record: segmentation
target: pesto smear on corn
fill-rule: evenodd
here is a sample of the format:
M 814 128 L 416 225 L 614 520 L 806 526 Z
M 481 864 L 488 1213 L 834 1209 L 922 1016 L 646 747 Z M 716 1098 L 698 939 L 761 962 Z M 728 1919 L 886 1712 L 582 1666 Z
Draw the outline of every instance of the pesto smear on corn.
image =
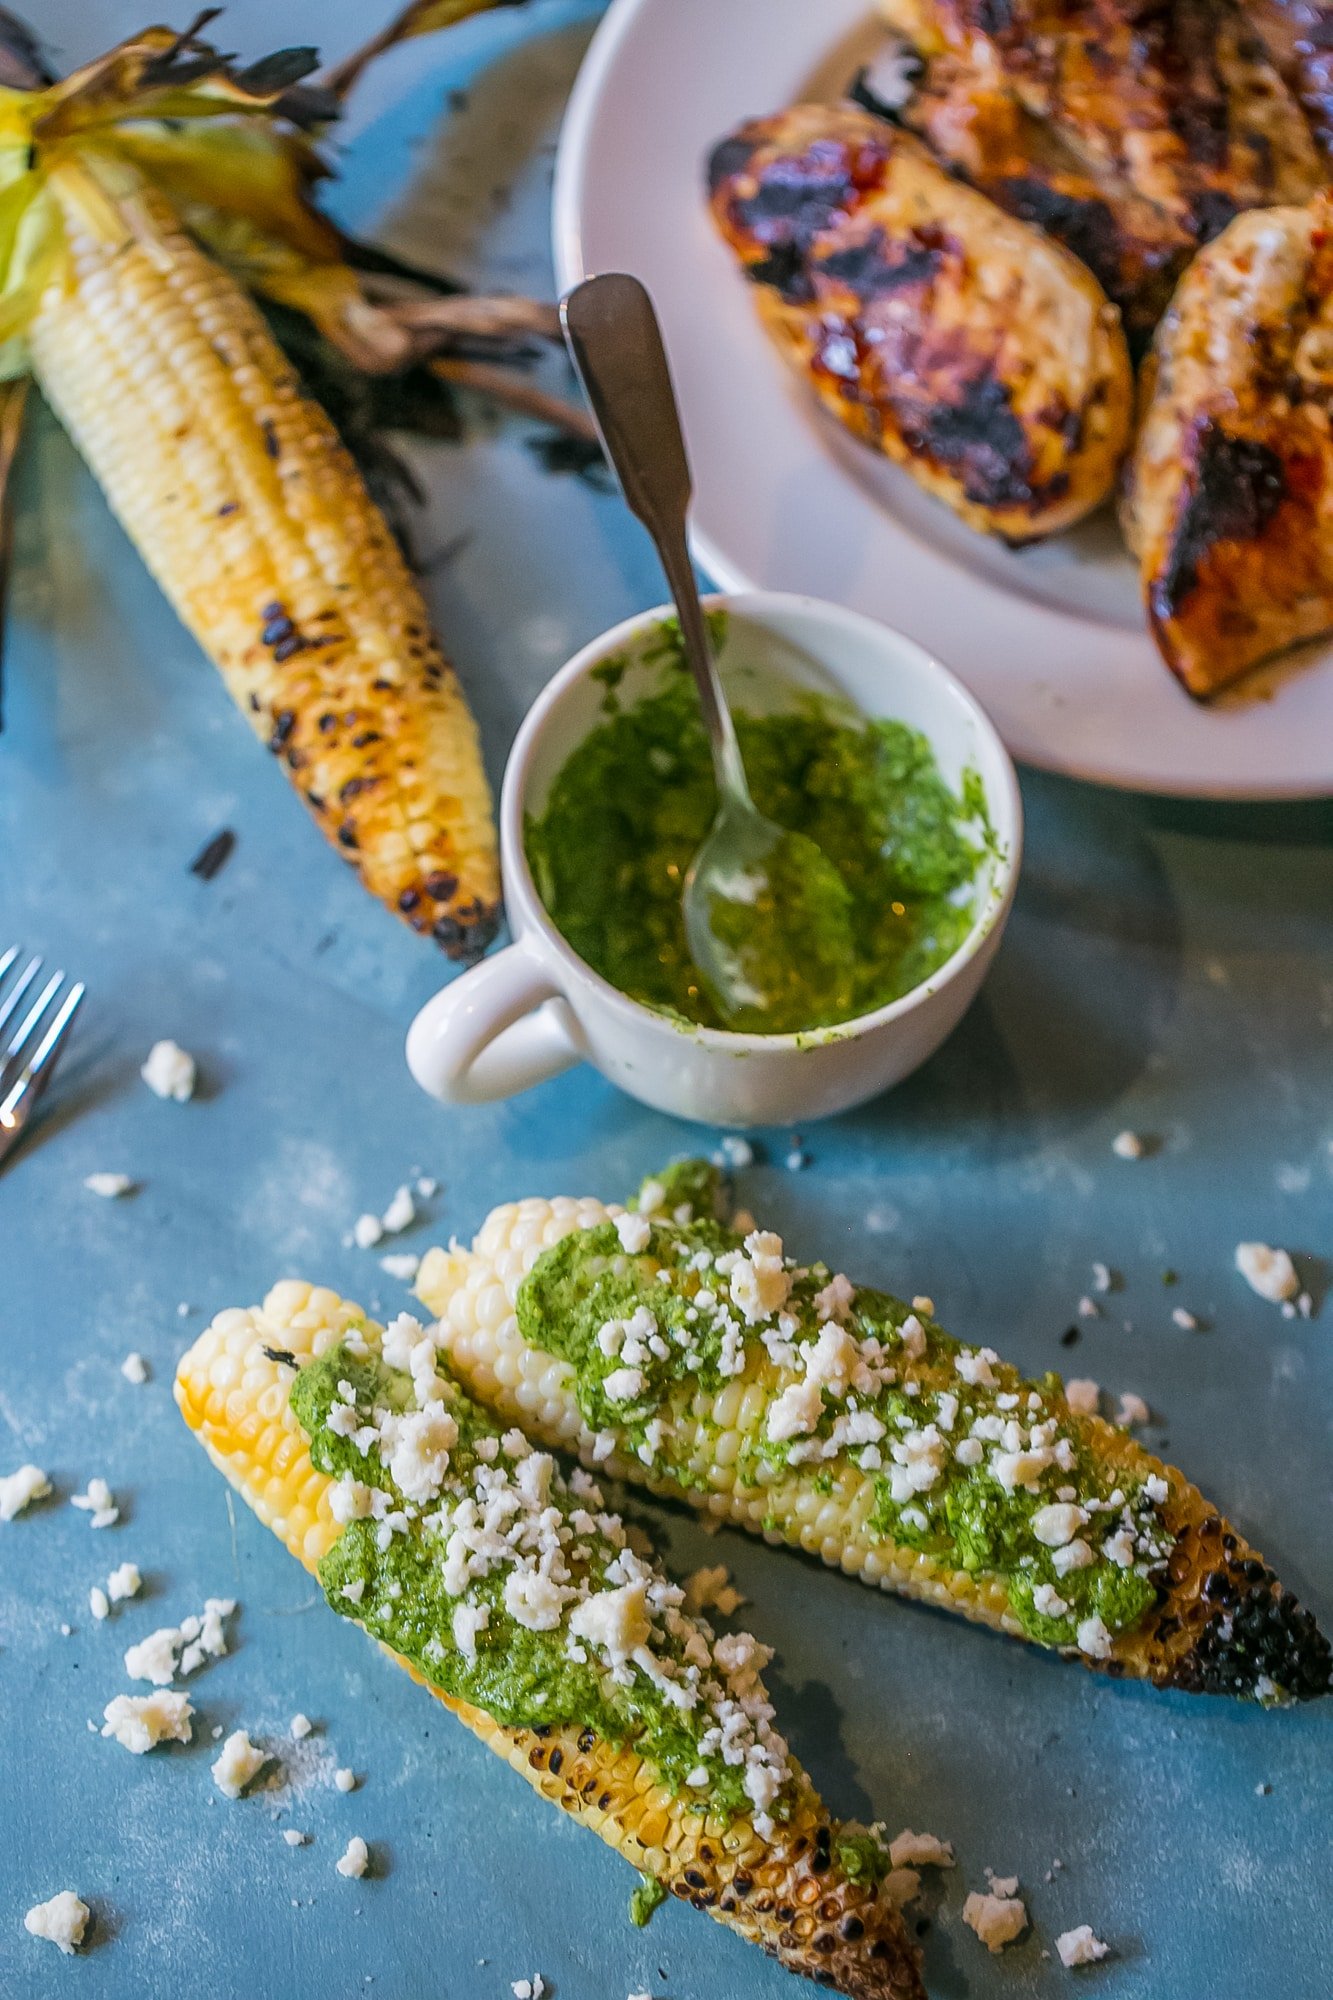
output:
M 291 1389 L 291 1408 L 309 1439 L 312 1463 L 334 1479 L 330 1506 L 343 1531 L 318 1568 L 328 1602 L 414 1663 L 434 1686 L 512 1727 L 583 1724 L 614 1745 L 632 1744 L 671 1790 L 709 1811 L 748 1816 L 764 1838 L 789 1811 L 793 1771 L 760 1677 L 770 1651 L 745 1632 L 718 1636 L 704 1619 L 684 1613 L 684 1592 L 629 1546 L 626 1530 L 586 1471 L 563 1476 L 550 1454 L 534 1449 L 517 1429 L 504 1432 L 438 1368 L 434 1333 L 405 1313 L 379 1336 L 369 1326 L 301 1369 Z
M 839 977 L 806 980 L 810 1017 L 793 1025 L 808 1030 L 849 1020 L 901 997 L 929 978 L 961 944 L 975 919 L 974 898 L 966 892 L 991 837 L 980 780 L 969 773 L 958 796 L 944 783 L 927 739 L 899 721 L 860 718 L 844 704 L 806 693 L 795 708 L 776 714 L 733 713 L 746 772 L 757 809 L 786 830 L 812 838 L 849 892 L 821 929 L 818 904 L 811 915 L 810 962 L 837 966 Z M 723 1025 L 703 990 L 687 944 L 681 902 L 686 873 L 712 824 L 717 802 L 711 759 L 693 684 L 681 666 L 656 693 L 622 708 L 613 663 L 600 671 L 608 686 L 606 718 L 584 738 L 561 768 L 541 814 L 526 821 L 525 847 L 539 895 L 556 926 L 583 960 L 618 990 L 653 1008 L 706 1027 Z M 728 942 L 745 957 L 760 990 L 779 994 L 792 987 L 793 968 L 763 965 L 763 909 L 755 910 L 753 937 L 745 937 L 743 904 L 727 906 Z M 669 670 L 675 663 L 664 627 L 662 660 Z M 849 927 L 854 950 L 849 970 L 844 945 Z
M 969 1348 L 946 1334 L 928 1315 L 883 1292 L 857 1287 L 822 1264 L 799 1266 L 770 1231 L 736 1232 L 716 1220 L 709 1171 L 692 1165 L 645 1184 L 635 1210 L 573 1232 L 542 1253 L 518 1290 L 517 1318 L 524 1339 L 572 1364 L 574 1394 L 600 1456 L 625 1449 L 681 1486 L 709 1490 L 713 1482 L 697 1453 L 698 1424 L 714 1432 L 739 1485 L 759 1493 L 795 1476 L 850 1508 L 863 1532 L 924 1553 L 950 1569 L 1002 1578 L 1018 1624 L 1034 1639 L 1105 1658 L 1115 1635 L 1133 1626 L 1157 1600 L 1156 1570 L 1174 1544 L 1159 1511 L 1169 1492 L 1161 1476 L 1118 1469 L 1097 1446 L 1092 1421 L 1070 1411 L 1057 1375 L 1028 1382 L 987 1347 Z M 712 1413 L 730 1383 L 738 1420 L 725 1436 Z

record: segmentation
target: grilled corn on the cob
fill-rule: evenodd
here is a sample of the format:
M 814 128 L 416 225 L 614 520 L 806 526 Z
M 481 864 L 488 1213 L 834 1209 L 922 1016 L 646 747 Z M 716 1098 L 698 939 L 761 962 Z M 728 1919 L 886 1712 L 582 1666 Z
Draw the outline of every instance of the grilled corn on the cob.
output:
M 743 1239 L 708 1219 L 709 1189 L 677 1174 L 646 1186 L 639 1214 L 589 1201 L 529 1199 L 494 1211 L 470 1250 L 430 1251 L 417 1281 L 455 1371 L 474 1396 L 548 1445 L 575 1452 L 587 1463 L 809 1552 L 866 1580 L 1154 1684 L 1276 1702 L 1329 1691 L 1330 1645 L 1272 1571 L 1189 1482 L 1106 1421 L 1071 1411 L 1057 1376 L 1029 1383 L 990 1350 L 960 1346 L 920 1311 L 817 1266 L 798 1271 L 777 1238 L 757 1231 Z
M 65 251 L 46 284 L 27 335 L 35 375 L 176 610 L 217 664 L 234 698 L 280 761 L 327 834 L 378 897 L 457 957 L 482 949 L 494 929 L 498 882 L 490 802 L 476 731 L 458 684 L 431 635 L 428 612 L 388 529 L 324 412 L 308 398 L 245 291 L 181 227 L 168 203 L 145 184 L 134 194 L 135 229 L 116 236 L 91 228 L 79 183 L 54 171 L 49 185 L 61 206 Z
M 741 1635 L 722 1640 L 679 1609 L 683 1594 L 627 1548 L 624 1530 L 583 1473 L 566 1483 L 548 1457 L 493 1423 L 436 1370 L 434 1343 L 405 1315 L 384 1332 L 330 1292 L 291 1282 L 276 1286 L 261 1309 L 224 1311 L 181 1360 L 174 1389 L 181 1411 L 217 1466 L 306 1568 L 318 1571 L 335 1608 L 356 1619 L 534 1788 L 599 1834 L 638 1869 L 806 1975 L 860 2000 L 924 2000 L 914 1954 L 883 1880 L 886 1863 L 875 1837 L 835 1823 L 771 1726 L 758 1668 L 765 1654 Z M 716 1727 L 737 1754 L 721 1749 L 703 1726 Z

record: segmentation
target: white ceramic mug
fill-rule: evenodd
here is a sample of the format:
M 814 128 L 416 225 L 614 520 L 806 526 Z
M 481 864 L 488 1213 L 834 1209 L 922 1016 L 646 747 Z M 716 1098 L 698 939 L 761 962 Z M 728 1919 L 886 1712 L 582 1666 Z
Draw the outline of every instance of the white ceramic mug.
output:
M 501 860 L 512 943 L 448 984 L 423 1007 L 409 1030 L 406 1059 L 421 1087 L 447 1104 L 475 1103 L 513 1095 L 586 1059 L 623 1090 L 658 1109 L 713 1126 L 802 1125 L 871 1098 L 915 1070 L 944 1040 L 974 998 L 998 945 L 1015 891 L 1022 837 L 1020 796 L 1012 764 L 988 718 L 957 680 L 915 643 L 861 614 L 800 595 L 757 593 L 708 599 L 728 615 L 722 669 L 741 706 L 781 705 L 781 688 L 794 682 L 842 693 L 867 713 L 901 720 L 929 738 L 943 779 L 956 790 L 968 768 L 979 774 L 995 839 L 974 884 L 976 918 L 965 940 L 942 967 L 908 995 L 849 1022 L 799 1035 L 740 1034 L 684 1023 L 645 1007 L 616 990 L 574 953 L 540 902 L 524 849 L 525 816 L 543 811 L 551 785 L 576 745 L 604 719 L 606 683 L 592 674 L 610 661 L 627 662 L 617 693 L 627 705 L 661 684 L 661 668 L 636 657 L 668 612 L 659 609 L 633 617 L 584 648 L 542 691 L 519 730 L 506 770 L 500 808 Z

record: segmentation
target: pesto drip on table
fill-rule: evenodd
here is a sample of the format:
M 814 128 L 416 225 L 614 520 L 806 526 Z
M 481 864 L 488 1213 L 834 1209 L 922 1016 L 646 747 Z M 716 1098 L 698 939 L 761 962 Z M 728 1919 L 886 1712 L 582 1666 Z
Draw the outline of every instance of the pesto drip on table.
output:
M 857 961 L 841 1001 L 800 1025 L 809 1031 L 854 1018 L 901 997 L 929 978 L 964 941 L 976 916 L 971 884 L 992 837 L 980 778 L 969 772 L 957 794 L 944 782 L 927 739 L 900 721 L 861 717 L 846 704 L 807 692 L 781 714 L 733 714 L 755 805 L 785 830 L 811 837 L 847 887 Z M 682 664 L 656 693 L 622 707 L 616 692 L 623 665 L 609 663 L 597 672 L 607 685 L 606 717 L 576 746 L 557 776 L 540 815 L 526 820 L 525 847 L 539 895 L 555 924 L 582 959 L 618 990 L 657 1010 L 701 1026 L 722 1026 L 702 987 L 686 941 L 681 899 L 686 874 L 718 807 L 712 765 L 694 686 Z M 664 664 L 677 665 L 672 647 L 665 646 Z M 778 977 L 760 984 L 779 991 Z
M 576 1232 L 542 1253 L 518 1292 L 517 1316 L 525 1340 L 570 1362 L 580 1412 L 592 1432 L 683 1487 L 714 1491 L 714 1453 L 700 1471 L 699 1428 L 719 1441 L 723 1430 L 714 1413 L 729 1383 L 751 1413 L 726 1459 L 739 1491 L 786 1487 L 794 1477 L 848 1502 L 872 1481 L 865 1532 L 972 1575 L 999 1578 L 1021 1629 L 1035 1639 L 1105 1658 L 1114 1636 L 1134 1626 L 1158 1599 L 1159 1565 L 1174 1544 L 1160 1514 L 1167 1483 L 1132 1451 L 1109 1455 L 1092 1422 L 1069 1411 L 1058 1375 L 1027 1381 L 988 1348 L 973 1349 L 948 1336 L 929 1315 L 882 1291 L 856 1287 L 821 1263 L 801 1268 L 771 1232 L 739 1234 L 715 1219 L 714 1181 L 697 1163 L 644 1185 L 636 1211 Z
M 300 1370 L 291 1389 L 291 1408 L 309 1439 L 312 1463 L 335 1480 L 330 1506 L 343 1531 L 318 1567 L 328 1602 L 411 1661 L 435 1687 L 509 1726 L 586 1725 L 611 1745 L 633 1745 L 674 1793 L 710 1812 L 749 1815 L 762 1833 L 787 1816 L 792 1798 L 792 1771 L 759 1676 L 770 1654 L 746 1633 L 716 1637 L 706 1621 L 683 1613 L 683 1591 L 628 1547 L 626 1532 L 589 1475 L 576 1469 L 566 1480 L 549 1454 L 533 1449 L 516 1429 L 504 1433 L 452 1380 L 439 1374 L 432 1333 L 404 1314 L 384 1332 L 382 1352 L 369 1326 Z

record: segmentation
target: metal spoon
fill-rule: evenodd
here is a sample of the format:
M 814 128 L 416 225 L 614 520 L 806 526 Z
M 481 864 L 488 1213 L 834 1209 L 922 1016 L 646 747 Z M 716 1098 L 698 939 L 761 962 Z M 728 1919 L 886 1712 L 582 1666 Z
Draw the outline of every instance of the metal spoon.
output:
M 560 307 L 566 339 L 627 503 L 654 539 L 677 609 L 685 654 L 696 681 L 714 764 L 719 803 L 712 827 L 686 874 L 682 900 L 686 938 L 707 995 L 726 1027 L 761 1033 L 788 1033 L 847 1018 L 856 958 L 850 896 L 839 873 L 815 842 L 763 816 L 753 803 L 688 553 L 686 519 L 693 485 L 658 319 L 645 287 L 629 274 L 607 274 L 587 279 L 568 294 Z

